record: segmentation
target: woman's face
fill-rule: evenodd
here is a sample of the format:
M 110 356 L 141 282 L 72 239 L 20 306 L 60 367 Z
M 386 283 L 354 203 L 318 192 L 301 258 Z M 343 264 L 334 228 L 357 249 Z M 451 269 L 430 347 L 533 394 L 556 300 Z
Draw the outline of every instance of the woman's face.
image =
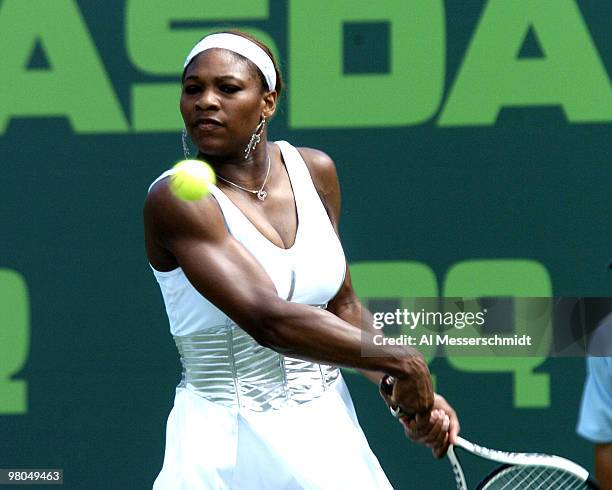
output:
M 180 110 L 187 129 L 193 141 L 204 155 L 221 156 L 242 155 L 262 115 L 268 118 L 267 109 L 269 102 L 257 72 L 245 61 L 232 52 L 224 49 L 209 49 L 199 54 L 188 67 L 185 74 L 180 102 Z

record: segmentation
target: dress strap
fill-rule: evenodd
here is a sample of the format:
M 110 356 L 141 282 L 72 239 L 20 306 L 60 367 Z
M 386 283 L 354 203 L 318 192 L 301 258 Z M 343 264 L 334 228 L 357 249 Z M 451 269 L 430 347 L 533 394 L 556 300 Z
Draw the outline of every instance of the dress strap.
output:
M 152 187 L 158 182 L 163 179 L 175 173 L 175 169 L 171 168 L 165 171 L 151 183 L 149 187 L 147 192 L 150 192 Z

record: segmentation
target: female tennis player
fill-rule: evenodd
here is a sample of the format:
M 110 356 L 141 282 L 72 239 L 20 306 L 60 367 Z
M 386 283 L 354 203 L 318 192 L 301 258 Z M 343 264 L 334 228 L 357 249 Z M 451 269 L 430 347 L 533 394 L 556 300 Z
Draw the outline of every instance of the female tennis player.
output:
M 341 197 L 333 161 L 322 151 L 295 147 L 284 141 L 268 142 L 266 124 L 274 114 L 282 87 L 281 76 L 269 48 L 244 33 L 233 31 L 208 35 L 197 44 L 185 59 L 180 107 L 187 134 L 197 148 L 197 158 L 211 163 L 219 180 L 209 196 L 193 203 L 175 198 L 169 189 L 170 169 L 151 185 L 144 208 L 147 257 L 163 294 L 171 331 L 181 356 L 183 374 L 167 424 L 164 465 L 154 484 L 154 489 L 386 489 L 391 488 L 357 421 L 352 402 L 338 366 L 355 367 L 378 384 L 383 379 L 393 385 L 385 401 L 417 416 L 409 423 L 403 418 L 408 436 L 431 447 L 436 456 L 441 457 L 459 430 L 456 414 L 441 396 L 434 394 L 427 365 L 419 355 L 403 347 L 369 346 L 373 356 L 361 356 L 362 343 L 371 340 L 367 315 L 354 292 L 337 232 Z

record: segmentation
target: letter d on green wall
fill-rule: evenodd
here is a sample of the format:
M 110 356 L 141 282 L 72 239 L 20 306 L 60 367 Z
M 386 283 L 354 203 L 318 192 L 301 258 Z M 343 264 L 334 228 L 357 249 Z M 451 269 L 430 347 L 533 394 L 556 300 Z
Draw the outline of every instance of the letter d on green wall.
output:
M 399 126 L 419 124 L 431 118 L 440 104 L 445 76 L 445 24 L 443 2 L 439 0 L 388 0 L 384 2 L 374 2 L 363 0 L 292 0 L 289 5 L 290 91 L 290 126 L 295 129 L 304 128 Z M 389 73 L 373 73 L 343 74 L 343 27 L 345 23 L 365 23 L 384 22 L 389 24 Z

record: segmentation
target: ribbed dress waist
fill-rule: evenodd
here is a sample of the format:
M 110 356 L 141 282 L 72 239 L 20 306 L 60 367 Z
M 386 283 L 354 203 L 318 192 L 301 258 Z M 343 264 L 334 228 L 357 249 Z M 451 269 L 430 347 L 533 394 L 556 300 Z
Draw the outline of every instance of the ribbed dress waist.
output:
M 204 332 L 191 335 L 174 337 L 179 353 L 183 370 L 180 388 L 186 388 L 210 401 L 230 407 L 237 407 L 260 412 L 308 402 L 321 396 L 339 376 L 339 368 L 284 356 L 259 344 L 235 323 L 229 323 L 208 329 Z

